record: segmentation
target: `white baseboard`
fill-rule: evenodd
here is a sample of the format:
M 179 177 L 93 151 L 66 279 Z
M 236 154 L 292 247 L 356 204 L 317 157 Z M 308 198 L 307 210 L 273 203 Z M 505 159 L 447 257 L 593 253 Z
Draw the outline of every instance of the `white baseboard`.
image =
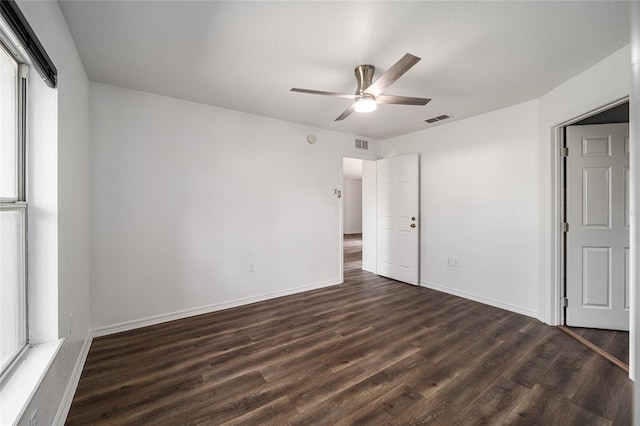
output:
M 542 315 L 538 314 L 537 313 L 536 317 L 539 321 L 548 325 L 552 326 L 556 326 L 559 324 L 552 324 L 546 321 L 544 317 Z
M 166 322 L 227 309 L 258 302 L 302 292 L 327 287 L 334 285 L 341 284 L 340 280 L 330 280 L 323 282 L 292 288 L 275 292 L 254 296 L 198 307 L 147 317 L 96 328 L 92 330 L 92 337 L 98 337 L 108 335 Z
M 420 285 L 424 287 L 439 291 L 488 305 L 520 314 L 537 319 L 539 319 L 539 314 L 537 311 L 527 308 L 481 296 L 460 290 L 454 289 L 437 284 L 421 280 Z
M 87 358 L 92 341 L 91 332 L 86 337 L 77 359 L 69 381 L 66 388 L 61 402 L 59 406 L 55 417 L 52 423 L 53 426 L 63 426 L 68 415 L 80 378 L 84 366 Z

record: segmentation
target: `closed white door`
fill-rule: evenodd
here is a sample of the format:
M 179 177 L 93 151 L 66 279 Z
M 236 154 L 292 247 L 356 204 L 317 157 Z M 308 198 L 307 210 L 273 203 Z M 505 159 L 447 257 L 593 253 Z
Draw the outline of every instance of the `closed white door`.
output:
M 567 161 L 567 220 L 569 228 L 566 234 L 567 252 L 566 261 L 567 297 L 568 301 L 566 323 L 570 326 L 622 330 L 629 330 L 629 124 L 608 124 L 603 125 L 571 126 L 567 128 L 567 145 L 569 149 Z
M 377 255 L 377 274 L 411 284 L 418 285 L 419 279 L 419 158 L 417 153 L 377 161 L 377 242 L 378 246 Z

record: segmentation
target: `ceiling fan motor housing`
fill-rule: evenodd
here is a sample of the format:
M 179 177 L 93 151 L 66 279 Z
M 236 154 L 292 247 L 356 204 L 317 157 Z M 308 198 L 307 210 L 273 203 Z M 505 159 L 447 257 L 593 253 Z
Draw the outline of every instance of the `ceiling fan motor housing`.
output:
M 375 72 L 375 67 L 372 65 L 360 65 L 355 68 L 355 74 L 357 81 L 357 86 L 356 95 L 363 95 L 364 91 L 372 84 L 373 77 Z

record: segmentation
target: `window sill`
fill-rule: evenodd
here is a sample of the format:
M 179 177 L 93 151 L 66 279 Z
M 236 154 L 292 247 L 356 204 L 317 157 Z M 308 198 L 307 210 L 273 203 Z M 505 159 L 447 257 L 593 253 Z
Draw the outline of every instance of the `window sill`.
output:
M 34 345 L 23 355 L 19 365 L 15 369 L 10 376 L 5 379 L 0 389 L 0 425 L 13 425 L 20 419 L 52 363 L 60 348 L 64 339 L 62 339 L 52 342 Z

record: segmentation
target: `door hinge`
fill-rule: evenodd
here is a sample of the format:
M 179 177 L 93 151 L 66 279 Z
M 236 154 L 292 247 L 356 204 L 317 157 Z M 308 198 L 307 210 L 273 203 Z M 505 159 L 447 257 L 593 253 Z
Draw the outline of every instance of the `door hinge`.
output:
M 569 232 L 569 224 L 567 222 L 563 222 L 565 223 L 562 223 L 562 232 Z
M 564 307 L 568 307 L 568 298 L 566 297 L 562 297 L 561 300 L 561 306 Z
M 564 157 L 568 157 L 569 155 L 569 148 L 567 147 L 563 147 L 562 150 L 562 156 Z

